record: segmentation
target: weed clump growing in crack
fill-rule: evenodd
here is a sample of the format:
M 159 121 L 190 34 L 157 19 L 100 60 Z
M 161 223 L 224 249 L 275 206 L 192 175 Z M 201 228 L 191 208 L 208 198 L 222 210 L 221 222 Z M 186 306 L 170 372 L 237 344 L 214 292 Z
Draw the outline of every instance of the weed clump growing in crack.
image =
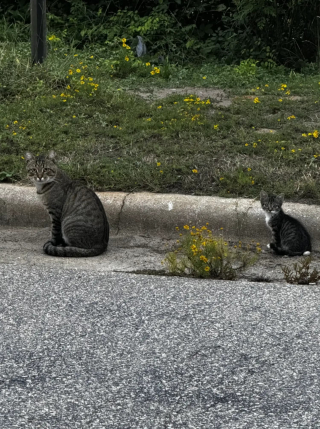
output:
M 221 231 L 220 236 L 214 236 L 211 230 L 205 225 L 198 229 L 194 226 L 184 225 L 185 234 L 180 233 L 181 239 L 177 240 L 179 247 L 175 250 L 168 253 L 162 263 L 166 265 L 171 275 L 190 276 L 204 278 L 209 278 L 229 280 L 235 280 L 239 273 L 257 261 L 260 248 L 256 248 L 256 253 L 253 253 L 249 245 L 243 248 L 241 243 L 237 246 L 230 248 L 229 244 L 224 239 Z M 176 227 L 177 231 L 180 228 Z
M 299 263 L 297 262 L 293 264 L 292 268 L 286 266 L 282 266 L 281 268 L 284 274 L 285 279 L 287 283 L 307 285 L 307 284 L 316 283 L 320 278 L 320 273 L 315 267 L 312 272 L 310 265 L 312 260 L 311 256 L 307 256 L 309 257 L 305 257 L 303 261 Z

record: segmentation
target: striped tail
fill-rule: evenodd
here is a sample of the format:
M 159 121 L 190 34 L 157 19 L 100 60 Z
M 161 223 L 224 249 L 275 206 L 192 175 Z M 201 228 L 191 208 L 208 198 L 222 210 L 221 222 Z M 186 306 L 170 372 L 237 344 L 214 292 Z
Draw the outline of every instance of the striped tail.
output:
M 106 250 L 107 246 L 102 246 L 89 249 L 82 248 L 69 246 L 61 247 L 63 246 L 54 246 L 49 240 L 43 247 L 44 252 L 50 256 L 67 257 L 90 257 L 97 256 L 101 254 Z
M 296 252 L 289 250 L 284 249 L 276 246 L 274 243 L 270 243 L 270 248 L 274 250 L 276 254 L 280 255 L 297 256 L 306 256 L 311 254 L 311 252 L 309 251 L 302 251 Z

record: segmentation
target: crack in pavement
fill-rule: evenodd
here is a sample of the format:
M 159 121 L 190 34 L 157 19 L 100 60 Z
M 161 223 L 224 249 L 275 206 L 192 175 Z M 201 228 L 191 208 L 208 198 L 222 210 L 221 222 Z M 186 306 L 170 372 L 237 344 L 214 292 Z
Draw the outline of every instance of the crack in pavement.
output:
M 116 235 L 118 235 L 120 231 L 120 226 L 121 216 L 126 200 L 126 199 L 129 195 L 133 193 L 133 191 L 130 191 L 124 196 L 122 202 L 117 219 L 117 223 L 115 236 Z

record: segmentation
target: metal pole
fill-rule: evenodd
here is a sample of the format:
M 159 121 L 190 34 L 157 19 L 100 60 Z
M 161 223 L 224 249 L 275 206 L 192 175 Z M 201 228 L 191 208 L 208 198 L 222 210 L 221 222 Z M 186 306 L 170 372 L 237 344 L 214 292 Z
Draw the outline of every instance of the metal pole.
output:
M 38 63 L 42 63 L 46 57 L 47 53 L 46 32 L 47 32 L 46 23 L 46 0 L 30 0 L 31 14 L 31 48 L 32 64 Z

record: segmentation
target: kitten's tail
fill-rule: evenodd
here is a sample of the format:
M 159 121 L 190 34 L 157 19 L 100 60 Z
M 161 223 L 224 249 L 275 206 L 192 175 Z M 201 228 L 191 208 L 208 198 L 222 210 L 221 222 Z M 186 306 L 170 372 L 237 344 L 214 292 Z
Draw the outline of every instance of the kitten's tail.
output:
M 311 251 L 307 251 L 303 252 L 302 251 L 298 252 L 295 252 L 281 248 L 274 246 L 276 245 L 271 246 L 270 244 L 270 248 L 271 248 L 274 250 L 276 254 L 280 255 L 297 256 L 307 256 L 311 254 Z
M 49 242 L 44 245 L 43 249 L 45 253 L 51 256 L 66 257 L 90 257 L 97 256 L 101 254 L 106 250 L 107 246 L 102 246 L 89 249 L 82 248 L 69 246 L 62 247 L 60 246 L 54 246 Z

